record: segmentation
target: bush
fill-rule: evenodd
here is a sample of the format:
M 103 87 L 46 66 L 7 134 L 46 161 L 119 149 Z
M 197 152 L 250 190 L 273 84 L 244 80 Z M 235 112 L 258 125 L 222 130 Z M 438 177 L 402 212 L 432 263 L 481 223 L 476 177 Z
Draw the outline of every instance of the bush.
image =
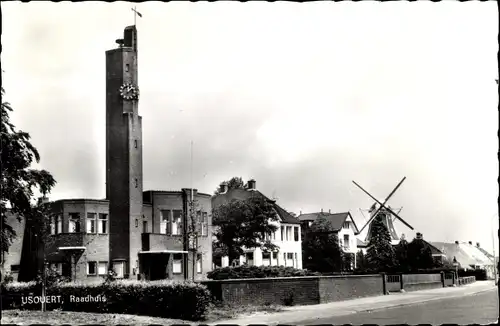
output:
M 239 279 L 254 278 L 286 277 L 315 276 L 322 275 L 319 273 L 310 271 L 303 269 L 297 269 L 292 267 L 276 266 L 254 266 L 242 265 L 244 266 L 230 267 L 218 268 L 207 273 L 207 278 L 214 280 Z
M 47 303 L 47 310 L 60 309 L 64 311 L 103 312 L 142 315 L 167 318 L 191 320 L 201 320 L 207 312 L 210 302 L 210 294 L 205 286 L 189 282 L 159 281 L 150 282 L 142 281 L 118 280 L 113 282 L 105 282 L 92 284 L 72 283 L 56 283 L 47 290 L 47 296 L 61 296 L 61 303 Z M 21 296 L 31 294 L 40 296 L 41 288 L 39 284 L 33 282 L 29 283 L 13 283 L 2 285 L 2 291 L 9 300 L 2 302 L 3 309 L 13 308 L 21 306 Z M 40 303 L 31 305 L 22 305 L 22 309 L 40 309 Z M 84 298 L 78 301 L 77 298 Z

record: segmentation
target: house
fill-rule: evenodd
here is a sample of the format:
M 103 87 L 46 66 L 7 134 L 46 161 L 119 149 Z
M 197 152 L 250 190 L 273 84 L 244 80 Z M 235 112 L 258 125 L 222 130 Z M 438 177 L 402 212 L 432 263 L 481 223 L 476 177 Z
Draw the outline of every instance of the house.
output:
M 212 197 L 212 207 L 216 208 L 235 200 L 247 200 L 254 196 L 260 196 L 266 199 L 272 204 L 278 220 L 277 222 L 274 221 L 270 222 L 277 226 L 277 230 L 267 238 L 273 243 L 280 248 L 278 252 L 264 252 L 259 248 L 244 248 L 245 255 L 241 256 L 237 264 L 245 264 L 259 266 L 287 266 L 302 269 L 302 254 L 300 221 L 278 205 L 275 200 L 270 199 L 256 189 L 256 181 L 252 179 L 248 181 L 246 189 L 229 189 L 225 183 L 221 184 L 221 193 Z M 219 267 L 226 267 L 230 263 L 228 257 L 223 257 Z
M 101 279 L 112 269 L 119 278 L 154 280 L 159 279 L 203 279 L 212 267 L 211 218 L 211 196 L 186 187 L 178 191 L 143 191 L 143 164 L 142 119 L 138 110 L 139 95 L 137 81 L 138 70 L 137 61 L 137 31 L 135 26 L 125 27 L 123 39 L 119 40 L 117 48 L 106 51 L 106 68 L 103 72 L 106 78 L 106 199 L 70 199 L 46 202 L 53 216 L 46 246 L 41 246 L 35 236 L 39 232 L 29 225 L 25 225 L 22 237 L 11 248 L 11 253 L 4 259 L 8 266 L 6 270 L 17 272 L 22 280 L 32 280 L 43 266 L 44 259 L 54 269 L 74 280 L 89 282 Z M 198 203 L 194 210 L 190 209 L 192 201 Z
M 331 231 L 336 234 L 339 240 L 339 243 L 344 252 L 353 254 L 355 258 L 358 248 L 359 241 L 356 237 L 359 231 L 350 212 L 336 213 L 326 212 L 321 211 L 322 212 L 301 214 L 298 217 L 305 233 L 306 233 L 314 221 L 321 217 L 325 218 L 326 220 L 330 222 L 332 229 Z M 354 267 L 356 267 L 356 263 L 354 258 Z
M 455 258 L 461 268 L 468 269 L 486 269 L 487 277 L 493 279 L 495 274 L 495 269 L 493 256 L 485 251 L 484 249 L 479 247 L 479 244 L 473 245 L 472 241 L 464 242 L 455 241 L 454 243 L 438 242 L 432 242 L 433 245 L 446 255 L 446 259 L 451 263 Z

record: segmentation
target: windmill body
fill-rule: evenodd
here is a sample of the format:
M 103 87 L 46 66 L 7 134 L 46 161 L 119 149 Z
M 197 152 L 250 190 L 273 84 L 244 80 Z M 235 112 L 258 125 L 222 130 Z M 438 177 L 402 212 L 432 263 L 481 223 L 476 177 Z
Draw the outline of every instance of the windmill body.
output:
M 378 211 L 377 215 L 382 217 L 382 221 L 387 228 L 391 237 L 391 245 L 397 245 L 400 241 L 400 237 L 394 225 L 394 218 L 390 212 L 383 208 Z M 366 236 L 364 240 L 367 244 L 370 241 L 372 233 L 372 226 L 375 219 L 374 217 L 371 222 L 368 226 L 368 231 Z M 370 220 L 373 216 L 377 209 L 370 209 Z
M 369 193 L 358 184 L 354 181 L 352 182 L 373 200 L 376 201 L 369 210 L 370 216 L 367 223 L 362 227 L 358 234 L 358 235 L 362 233 L 364 229 L 368 226 L 368 231 L 365 240 L 367 244 L 370 240 L 372 232 L 372 227 L 375 217 L 381 216 L 383 222 L 387 228 L 391 237 L 391 244 L 395 245 L 399 243 L 400 239 L 393 222 L 397 219 L 407 226 L 409 228 L 413 231 L 413 227 L 405 221 L 398 215 L 401 209 L 396 213 L 390 206 L 386 206 L 386 204 L 400 186 L 405 181 L 406 177 L 405 176 L 382 203 Z

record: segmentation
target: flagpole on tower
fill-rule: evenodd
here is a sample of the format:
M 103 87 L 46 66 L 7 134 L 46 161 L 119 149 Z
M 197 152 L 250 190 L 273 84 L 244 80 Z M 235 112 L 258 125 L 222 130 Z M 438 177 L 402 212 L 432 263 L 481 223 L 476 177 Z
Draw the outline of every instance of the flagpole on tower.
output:
M 136 8 L 136 7 L 130 9 L 134 12 L 134 26 L 136 26 L 136 20 L 137 16 L 141 17 L 142 19 L 142 14 L 137 11 Z

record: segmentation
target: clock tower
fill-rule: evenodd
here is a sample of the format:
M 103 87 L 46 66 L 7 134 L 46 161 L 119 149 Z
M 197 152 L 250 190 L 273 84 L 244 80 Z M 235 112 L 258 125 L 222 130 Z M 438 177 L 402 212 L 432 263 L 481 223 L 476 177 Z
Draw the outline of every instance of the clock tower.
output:
M 142 118 L 138 112 L 139 93 L 138 84 L 138 63 L 137 30 L 135 26 L 125 27 L 123 39 L 116 40 L 118 47 L 106 52 L 106 198 L 109 202 L 109 267 L 114 269 L 117 273 L 129 278 L 136 278 L 138 273 L 138 253 L 141 249 L 141 231 L 143 210 L 142 133 Z

